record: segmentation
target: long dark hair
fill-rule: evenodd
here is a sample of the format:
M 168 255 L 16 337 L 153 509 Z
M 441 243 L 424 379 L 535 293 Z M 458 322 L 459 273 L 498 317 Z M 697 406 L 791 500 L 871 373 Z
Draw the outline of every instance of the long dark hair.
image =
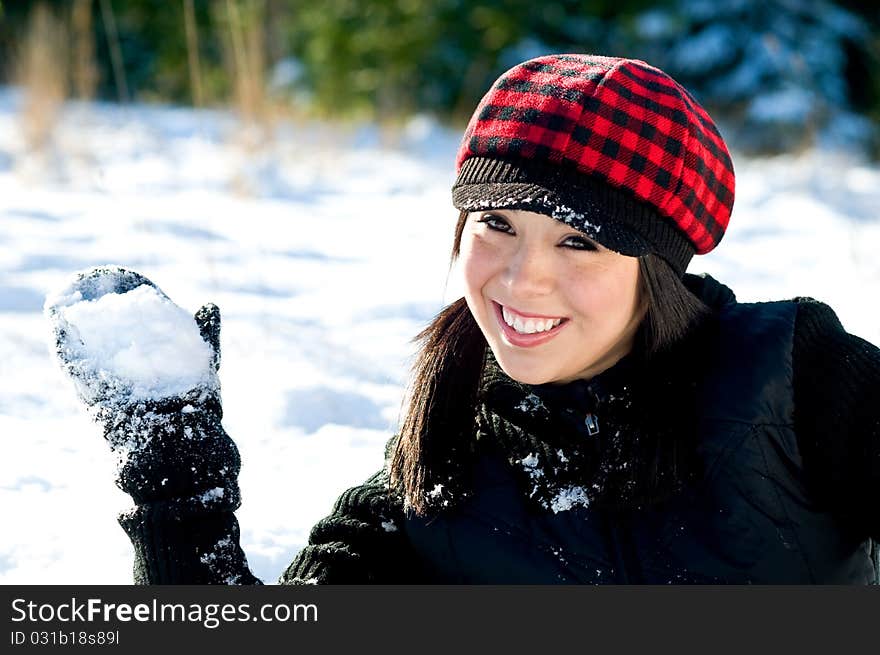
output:
M 476 402 L 487 346 L 486 340 L 462 297 L 447 306 L 413 339 L 418 348 L 404 405 L 403 418 L 398 436 L 390 454 L 390 478 L 392 486 L 402 494 L 406 505 L 420 515 L 426 513 L 427 471 L 432 462 L 455 457 L 461 446 L 473 437 Z M 636 335 L 637 345 L 648 358 L 662 352 L 683 337 L 709 310 L 687 287 L 666 261 L 655 255 L 639 256 L 639 292 L 645 306 L 645 313 Z M 450 267 L 459 256 L 461 240 L 468 213 L 462 210 L 456 224 Z

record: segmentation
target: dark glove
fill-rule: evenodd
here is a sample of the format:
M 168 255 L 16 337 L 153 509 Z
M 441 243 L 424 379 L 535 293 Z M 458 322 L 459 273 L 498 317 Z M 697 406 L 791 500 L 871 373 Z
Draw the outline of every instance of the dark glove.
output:
M 205 305 L 192 317 L 171 302 L 151 281 L 132 271 L 105 266 L 77 275 L 67 288 L 47 299 L 45 311 L 52 327 L 56 353 L 94 419 L 102 425 L 105 437 L 117 458 L 116 485 L 131 495 L 137 506 L 119 516 L 119 522 L 132 541 L 135 550 L 134 579 L 137 584 L 261 584 L 250 570 L 239 544 L 239 527 L 233 511 L 241 504 L 237 478 L 241 461 L 236 446 L 221 427 L 222 412 L 218 377 L 220 316 L 217 306 Z
M 159 288 L 141 274 L 120 268 L 104 267 L 78 274 L 68 287 L 46 301 L 46 314 L 53 328 L 57 356 L 95 420 L 103 426 L 104 435 L 117 457 L 116 484 L 139 504 L 170 503 L 184 510 L 233 509 L 241 503 L 237 480 L 240 464 L 239 451 L 221 426 L 222 411 L 218 376 L 220 315 L 216 305 L 204 305 L 195 315 L 191 333 L 184 330 L 166 335 L 169 343 L 177 338 L 180 348 L 205 346 L 191 335 L 197 331 L 209 348 L 193 359 L 201 364 L 183 376 L 184 384 L 192 382 L 191 388 L 177 389 L 172 394 L 162 380 L 127 375 L 124 367 L 108 366 L 107 342 L 119 339 L 120 329 L 131 332 L 134 349 L 141 329 L 155 340 L 156 331 L 149 335 L 149 313 L 140 321 L 116 304 L 106 320 L 118 320 L 122 325 L 102 325 L 102 314 L 93 314 L 89 317 L 92 341 L 85 337 L 85 328 L 75 322 L 83 306 L 78 303 L 117 300 L 106 295 L 133 292 L 149 295 L 150 306 L 172 314 L 182 312 Z M 187 319 L 176 316 L 177 324 L 186 328 Z M 180 341 L 187 333 L 191 342 Z

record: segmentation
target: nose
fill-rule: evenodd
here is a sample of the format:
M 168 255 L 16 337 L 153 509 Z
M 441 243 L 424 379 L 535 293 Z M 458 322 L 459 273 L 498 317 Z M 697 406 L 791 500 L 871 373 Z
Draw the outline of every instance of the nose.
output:
M 512 298 L 528 299 L 545 295 L 551 292 L 555 284 L 551 258 L 552 253 L 548 252 L 546 244 L 534 243 L 527 243 L 523 239 L 509 260 L 505 272 L 504 281 Z

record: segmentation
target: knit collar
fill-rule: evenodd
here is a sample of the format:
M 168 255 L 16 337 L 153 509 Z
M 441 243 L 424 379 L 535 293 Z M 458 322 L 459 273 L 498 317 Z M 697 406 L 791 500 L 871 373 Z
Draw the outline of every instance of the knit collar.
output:
M 620 400 L 629 394 L 632 381 L 636 379 L 645 363 L 640 353 L 630 353 L 604 372 L 590 379 L 579 379 L 566 383 L 525 384 L 512 379 L 503 371 L 491 350 L 487 350 L 478 400 L 513 421 L 541 428 L 551 424 L 560 429 L 567 425 L 573 428 L 584 428 L 583 418 L 588 414 L 597 412 L 600 407 L 606 403 Z
M 490 350 L 486 358 L 477 411 L 478 437 L 489 441 L 508 461 L 529 498 L 544 510 L 563 511 L 578 505 L 622 506 L 637 503 L 638 489 L 634 479 L 634 462 L 641 458 L 639 436 L 644 429 L 633 421 L 637 413 L 632 411 L 634 384 L 646 364 L 640 353 L 631 353 L 601 374 L 589 380 L 577 380 L 563 384 L 528 385 L 516 381 L 505 374 Z

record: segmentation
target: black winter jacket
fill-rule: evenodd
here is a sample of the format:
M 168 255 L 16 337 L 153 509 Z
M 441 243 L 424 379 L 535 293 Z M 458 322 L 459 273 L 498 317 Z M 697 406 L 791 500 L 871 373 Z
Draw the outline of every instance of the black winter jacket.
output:
M 313 527 L 308 543 L 278 580 L 281 584 L 333 583 L 645 583 L 814 583 L 863 584 L 876 582 L 880 515 L 876 503 L 880 465 L 880 349 L 844 331 L 830 307 L 807 298 L 771 303 L 737 303 L 731 291 L 711 278 L 686 275 L 686 284 L 714 310 L 711 318 L 668 352 L 647 360 L 634 353 L 594 379 L 563 385 L 522 385 L 505 376 L 489 354 L 480 391 L 473 455 L 449 470 L 448 486 L 428 516 L 418 518 L 388 491 L 385 470 L 339 496 L 331 514 Z M 135 582 L 143 583 L 256 582 L 238 545 L 238 526 L 232 511 L 185 517 L 139 508 L 119 519 L 135 546 Z M 204 555 L 218 556 L 217 541 L 231 547 L 223 549 L 225 575 L 220 579 L 205 573 Z

